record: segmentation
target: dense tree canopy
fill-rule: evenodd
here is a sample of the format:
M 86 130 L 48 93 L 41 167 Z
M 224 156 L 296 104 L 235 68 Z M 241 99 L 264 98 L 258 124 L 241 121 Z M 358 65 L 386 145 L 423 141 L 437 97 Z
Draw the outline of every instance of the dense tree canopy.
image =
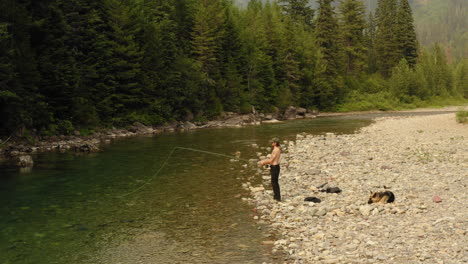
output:
M 376 13 L 367 19 L 361 2 L 357 0 L 320 0 L 315 11 L 307 0 L 260 1 L 252 0 L 243 8 L 236 7 L 231 0 L 29 0 L 5 0 L 0 4 L 0 57 L 0 136 L 33 134 L 44 136 L 105 127 L 124 127 L 135 122 L 153 125 L 174 121 L 201 121 L 218 117 L 225 112 L 250 113 L 253 108 L 261 112 L 278 112 L 291 105 L 320 110 L 342 110 L 387 109 L 401 105 L 415 105 L 422 101 L 442 97 L 467 97 L 466 79 L 468 67 L 466 61 L 450 66 L 439 46 L 427 51 L 418 51 L 411 10 L 407 0 L 379 0 Z

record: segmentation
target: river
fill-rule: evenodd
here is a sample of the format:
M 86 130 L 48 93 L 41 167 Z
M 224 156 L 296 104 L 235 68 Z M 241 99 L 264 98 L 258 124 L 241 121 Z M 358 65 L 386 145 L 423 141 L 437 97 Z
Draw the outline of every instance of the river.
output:
M 233 162 L 228 157 L 173 148 L 180 147 L 197 149 L 230 156 L 239 150 L 242 159 L 257 158 L 252 144 L 266 147 L 269 139 L 275 136 L 285 140 L 294 140 L 297 133 L 305 132 L 309 134 L 340 133 L 353 133 L 361 127 L 368 125 L 376 115 L 358 115 L 352 116 L 321 118 L 238 128 L 206 129 L 187 132 L 162 134 L 150 137 L 139 137 L 116 140 L 113 144 L 103 146 L 101 152 L 88 155 L 79 155 L 72 153 L 42 153 L 34 156 L 35 164 L 31 170 L 22 170 L 0 166 L 0 264 L 105 263 L 249 263 L 276 262 L 281 256 L 271 256 L 271 245 L 262 242 L 274 239 L 268 231 L 268 227 L 255 224 L 253 207 L 241 199 L 249 195 L 242 187 L 242 183 L 249 181 L 260 183 L 261 179 L 252 178 L 256 168 L 242 166 L 245 161 Z

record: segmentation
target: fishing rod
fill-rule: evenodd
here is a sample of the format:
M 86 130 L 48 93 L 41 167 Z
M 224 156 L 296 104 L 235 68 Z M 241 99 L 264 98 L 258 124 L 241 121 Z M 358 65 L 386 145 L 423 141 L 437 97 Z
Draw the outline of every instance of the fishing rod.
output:
M 174 147 L 163 163 L 160 167 L 155 174 L 152 175 L 144 184 L 130 192 L 127 193 L 116 197 L 121 198 L 123 198 L 132 194 L 135 193 L 143 188 L 153 180 L 162 170 L 167 164 L 170 159 L 176 150 L 183 150 L 196 152 L 213 155 L 242 161 L 249 162 L 249 160 L 238 158 L 240 157 L 225 154 L 208 151 L 197 149 L 182 147 Z

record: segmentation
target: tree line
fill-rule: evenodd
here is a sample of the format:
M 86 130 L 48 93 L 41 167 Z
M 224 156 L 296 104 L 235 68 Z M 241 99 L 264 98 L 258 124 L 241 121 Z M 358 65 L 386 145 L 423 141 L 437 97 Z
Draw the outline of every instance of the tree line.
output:
M 261 112 L 278 112 L 290 105 L 321 110 L 348 110 L 391 109 L 403 106 L 419 105 L 435 98 L 468 98 L 467 86 L 468 66 L 466 60 L 454 65 L 448 64 L 442 50 L 436 46 L 421 51 L 417 43 L 412 12 L 407 0 L 379 0 L 376 11 L 367 15 L 364 4 L 358 0 L 342 0 L 335 9 L 331 0 L 318 0 L 318 9 L 312 9 L 307 0 L 286 0 L 263 3 L 259 0 L 251 0 L 245 8 L 239 8 L 229 0 L 5 0 L 0 3 L 0 86 L 0 135 L 32 133 L 38 135 L 70 134 L 75 130 L 85 131 L 99 127 L 124 127 L 137 121 L 150 126 L 178 120 L 201 121 L 218 117 L 225 112 L 248 113 L 254 108 Z

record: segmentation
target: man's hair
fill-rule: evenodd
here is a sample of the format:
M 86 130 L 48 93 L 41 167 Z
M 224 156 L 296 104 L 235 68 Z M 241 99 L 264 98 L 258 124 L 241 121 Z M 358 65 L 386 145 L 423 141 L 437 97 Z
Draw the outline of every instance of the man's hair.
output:
M 280 142 L 278 138 L 274 138 L 270 140 L 270 143 L 275 143 L 275 144 L 278 148 L 280 146 Z

